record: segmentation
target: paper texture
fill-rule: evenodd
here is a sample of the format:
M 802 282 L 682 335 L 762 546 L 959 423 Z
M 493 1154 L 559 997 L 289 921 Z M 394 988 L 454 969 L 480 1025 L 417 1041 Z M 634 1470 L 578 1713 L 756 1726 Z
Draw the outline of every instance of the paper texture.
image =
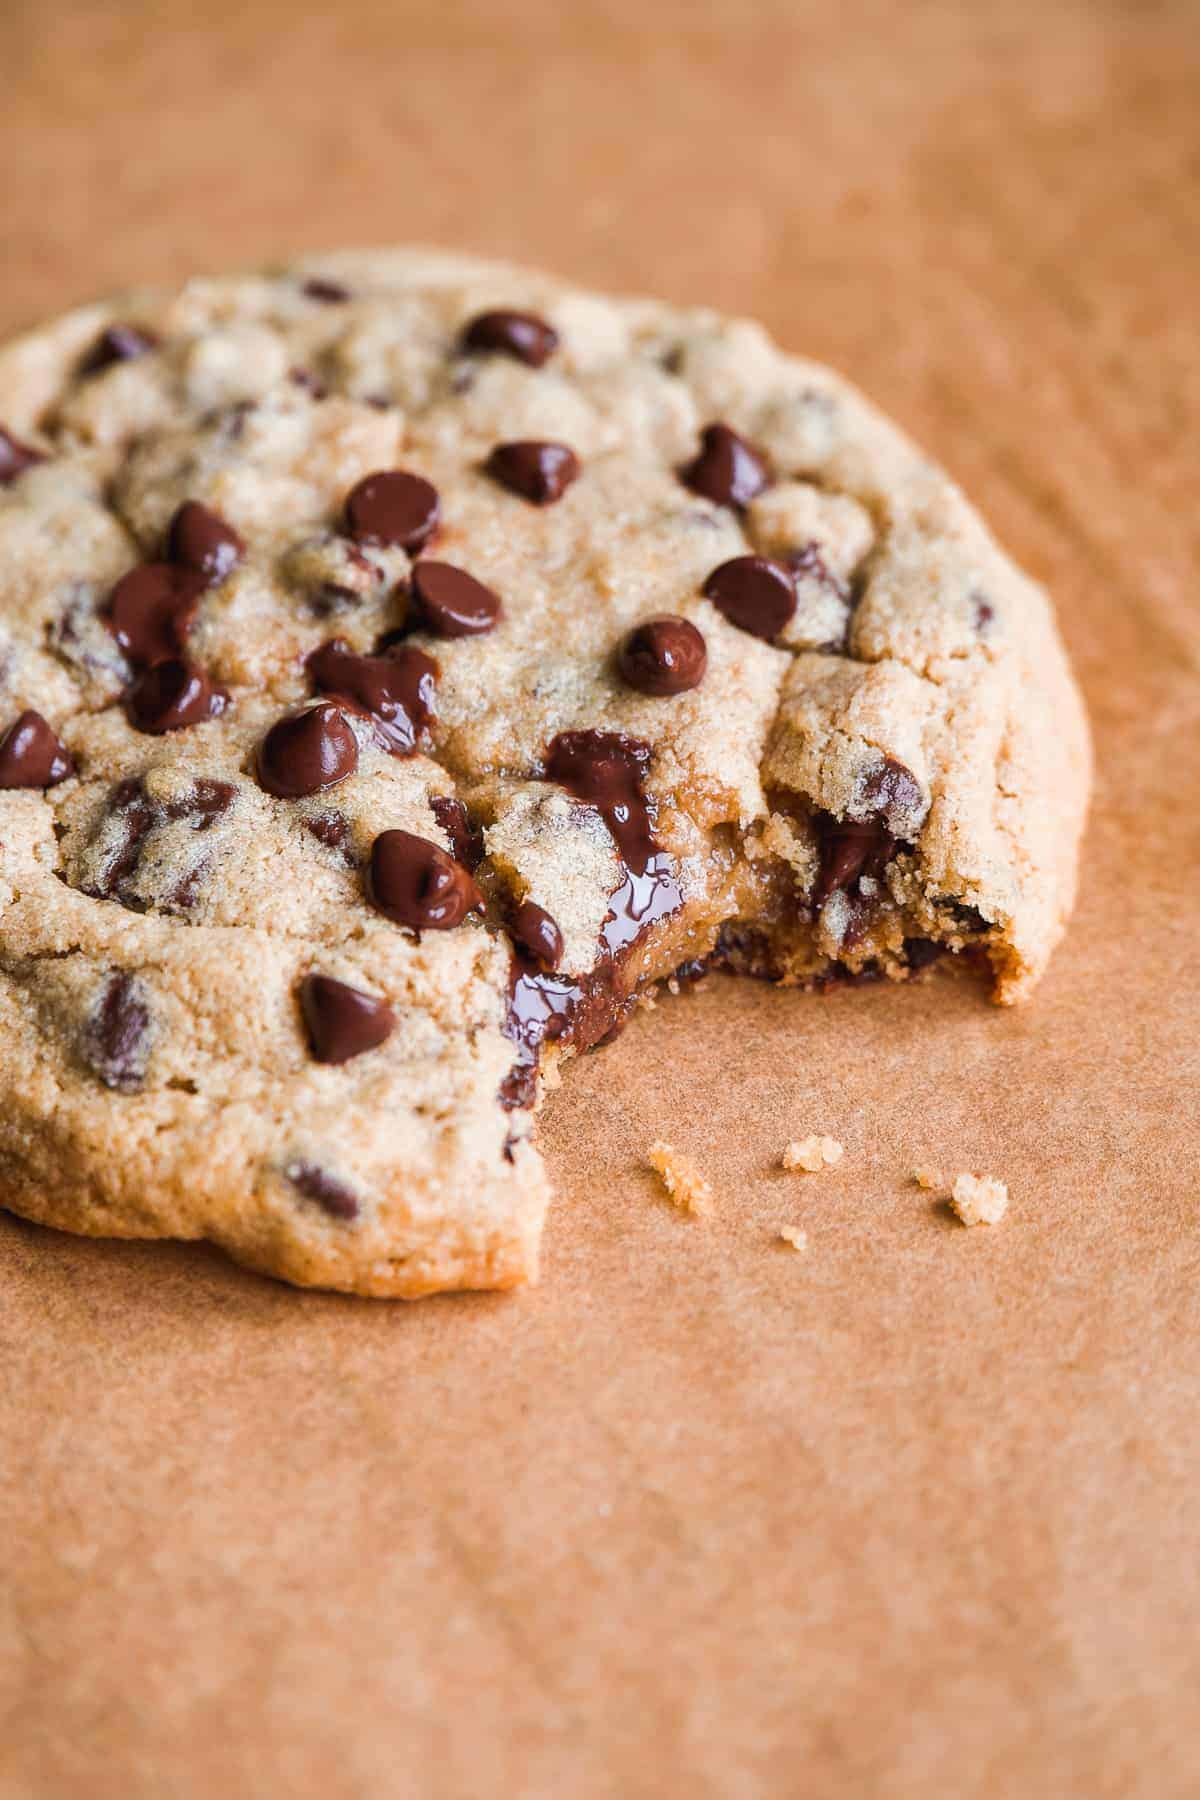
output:
M 6 1800 L 192 1800 L 215 1795 L 478 1796 L 1186 1796 L 1200 1789 L 1198 1084 L 1200 777 L 1196 443 L 1200 441 L 1198 23 L 1194 5 L 694 5 L 400 4 L 31 5 L 0 12 L 1 329 L 113 286 L 345 241 L 425 239 L 550 265 L 583 281 L 758 314 L 785 343 L 840 365 L 957 474 L 1014 554 L 1052 588 L 1090 706 L 1100 765 L 1076 922 L 1033 1004 L 1003 1013 L 963 979 L 808 997 L 715 977 L 570 1071 L 542 1132 L 557 1192 L 537 1291 L 403 1306 L 298 1294 L 238 1271 L 203 1249 L 80 1242 L 0 1216 L 0 1792 Z M 1000 1176 L 1012 1195 L 1002 1224 L 967 1231 L 907 1176 L 918 1163 Z M 682 1216 L 641 1164 L 658 1137 L 688 1153 L 713 1184 L 711 1217 Z M 779 1171 L 784 1144 L 817 1132 L 845 1143 L 842 1161 L 818 1175 Z

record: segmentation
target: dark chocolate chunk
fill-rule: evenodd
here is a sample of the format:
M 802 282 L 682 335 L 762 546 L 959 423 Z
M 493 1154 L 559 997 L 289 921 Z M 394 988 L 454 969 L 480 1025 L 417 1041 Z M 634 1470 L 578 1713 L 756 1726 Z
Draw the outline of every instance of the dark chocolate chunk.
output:
M 300 985 L 300 1003 L 314 1060 L 324 1063 L 341 1064 L 381 1045 L 395 1028 L 395 1016 L 390 1006 L 383 1000 L 325 975 L 311 974 Z
M 267 732 L 258 749 L 257 775 L 260 786 L 279 798 L 296 799 L 330 787 L 354 773 L 358 765 L 358 750 L 353 731 L 336 705 L 324 702 L 283 717 Z
M 238 532 L 215 511 L 196 501 L 183 502 L 173 515 L 168 531 L 168 557 L 172 563 L 190 571 L 210 586 L 222 582 L 239 563 L 245 552 L 245 544 Z
M 743 509 L 771 483 L 770 467 L 764 455 L 724 423 L 714 422 L 705 427 L 701 434 L 701 448 L 695 459 L 680 470 L 680 478 L 690 489 L 717 504 Z
M 46 460 L 45 454 L 24 443 L 4 428 L 0 426 L 0 488 L 10 483 L 27 468 Z
M 493 479 L 512 492 L 536 505 L 545 505 L 558 501 L 582 471 L 574 452 L 564 444 L 527 440 L 519 440 L 496 445 L 487 460 L 486 469 Z
M 618 659 L 620 673 L 627 684 L 638 692 L 657 697 L 673 696 L 699 686 L 706 670 L 707 656 L 705 640 L 698 628 L 688 620 L 674 616 L 662 616 L 647 621 L 630 632 L 622 644 Z
M 207 580 L 194 571 L 171 563 L 147 563 L 132 570 L 118 581 L 111 594 L 106 609 L 106 621 L 124 654 L 135 667 L 147 668 L 183 653 Z
M 145 988 L 137 978 L 126 972 L 113 972 L 107 978 L 84 1024 L 81 1041 L 81 1051 L 84 1062 L 104 1085 L 119 1092 L 130 1093 L 142 1088 L 149 1058 L 150 1040 L 150 1011 Z
M 440 503 L 437 490 L 421 476 L 400 469 L 375 472 L 359 481 L 346 497 L 345 512 L 348 530 L 357 541 L 385 546 L 399 546 L 413 554 L 421 549 L 436 530 L 440 517 Z
M 228 694 L 213 683 L 203 669 L 183 659 L 174 659 L 157 663 L 139 676 L 128 692 L 127 702 L 131 723 L 142 732 L 158 735 L 188 727 L 221 715 L 228 704 Z
M 46 789 L 64 780 L 76 771 L 74 759 L 42 715 L 31 709 L 26 709 L 0 738 L 0 789 Z
M 156 349 L 160 342 L 158 335 L 139 326 L 117 323 L 106 328 L 96 340 L 79 365 L 78 372 L 81 377 L 95 375 L 118 363 L 134 360 Z
M 729 560 L 713 570 L 704 584 L 703 593 L 731 623 L 750 634 L 769 642 L 777 638 L 794 614 L 797 602 L 795 582 L 790 570 L 780 563 L 764 557 L 748 555 Z
M 351 1189 L 320 1166 L 309 1162 L 297 1160 L 288 1164 L 284 1170 L 285 1177 L 301 1196 L 314 1202 L 330 1217 L 342 1221 L 353 1221 L 359 1214 L 359 1200 Z
M 395 756 L 412 755 L 433 714 L 437 666 L 433 659 L 415 647 L 401 646 L 382 656 L 366 656 L 353 652 L 342 639 L 329 640 L 309 657 L 307 667 L 316 688 L 350 709 L 372 720 L 378 740 Z
M 460 924 L 469 911 L 481 908 L 481 896 L 470 873 L 437 845 L 408 831 L 392 829 L 379 834 L 372 847 L 367 893 L 375 906 L 390 919 L 414 929 L 450 929 Z
M 462 347 L 468 351 L 504 353 L 532 367 L 541 367 L 558 347 L 559 339 L 557 332 L 545 321 L 533 314 L 508 310 L 491 310 L 478 315 L 469 322 L 462 335 Z
M 315 276 L 306 279 L 302 285 L 302 291 L 306 297 L 323 304 L 343 304 L 350 301 L 352 297 L 350 290 L 341 283 L 326 277 Z
M 439 636 L 451 638 L 482 634 L 491 630 L 501 615 L 501 600 L 492 590 L 465 571 L 447 563 L 421 558 L 412 567 L 411 592 L 417 614 L 415 624 Z
M 562 935 L 555 921 L 547 911 L 529 898 L 517 905 L 510 922 L 510 931 L 514 941 L 531 962 L 544 969 L 553 970 L 560 965 L 564 948 Z
M 449 839 L 455 859 L 473 873 L 483 858 L 485 851 L 483 831 L 471 818 L 465 803 L 455 797 L 438 795 L 431 798 L 429 803 L 436 820 Z

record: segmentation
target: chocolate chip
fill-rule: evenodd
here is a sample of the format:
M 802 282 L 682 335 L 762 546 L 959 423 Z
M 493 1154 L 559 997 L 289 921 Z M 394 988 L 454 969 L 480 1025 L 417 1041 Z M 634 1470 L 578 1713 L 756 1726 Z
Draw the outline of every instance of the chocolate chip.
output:
M 240 562 L 245 552 L 245 544 L 238 532 L 216 512 L 196 501 L 185 501 L 173 515 L 168 532 L 168 556 L 171 562 L 202 578 L 207 586 L 222 582 Z
M 352 829 L 347 818 L 336 810 L 332 809 L 302 820 L 303 827 L 321 843 L 338 854 L 342 862 L 348 867 L 355 867 L 357 860 L 354 849 Z
M 510 931 L 514 941 L 530 960 L 544 969 L 555 970 L 561 962 L 564 947 L 561 931 L 550 914 L 533 900 L 526 899 L 517 906 L 510 921 Z
M 45 455 L 24 443 L 0 426 L 0 487 L 7 485 L 26 469 L 46 460 Z
M 359 1214 L 359 1199 L 347 1186 L 318 1165 L 299 1160 L 288 1163 L 283 1172 L 287 1180 L 303 1197 L 313 1201 L 332 1218 L 343 1221 L 353 1221 Z
M 465 571 L 449 564 L 421 558 L 412 567 L 411 592 L 419 614 L 419 624 L 436 635 L 452 638 L 481 634 L 491 630 L 501 615 L 501 605 L 498 595 Z
M 644 694 L 661 697 L 672 696 L 698 687 L 706 672 L 707 656 L 704 636 L 689 620 L 672 616 L 662 616 L 647 621 L 630 632 L 621 646 L 618 661 L 621 675 L 629 686 Z
M 336 705 L 320 703 L 279 720 L 264 736 L 257 753 L 257 781 L 267 792 L 284 799 L 296 799 L 330 787 L 354 773 L 359 763 L 355 735 Z
M 813 901 L 820 907 L 835 891 L 846 890 L 862 876 L 875 880 L 881 877 L 895 849 L 895 839 L 881 818 L 865 821 L 839 820 L 828 814 L 819 814 L 815 820 L 820 844 L 820 867 L 813 893 Z
M 467 351 L 497 352 L 509 355 L 532 367 L 541 367 L 558 347 L 559 335 L 549 324 L 534 314 L 508 310 L 492 310 L 480 314 L 470 321 L 462 335 L 462 347 Z
M 397 756 L 412 755 L 433 713 L 437 664 L 419 648 L 402 646 L 385 656 L 367 656 L 354 653 L 342 639 L 329 640 L 309 657 L 307 666 L 317 690 L 372 720 L 377 736 L 390 753 Z
M 381 833 L 372 845 L 368 889 L 373 904 L 388 917 L 415 930 L 453 928 L 482 903 L 472 875 L 436 844 L 406 831 L 393 829 Z
M 106 611 L 106 622 L 128 660 L 136 666 L 145 668 L 182 653 L 207 581 L 192 570 L 169 563 L 147 563 L 132 570 L 119 581 L 111 592 Z
M 156 349 L 161 341 L 157 334 L 137 326 L 119 323 L 108 326 L 100 335 L 79 365 L 78 374 L 82 377 L 93 376 L 118 363 L 134 360 Z
M 973 622 L 976 633 L 981 636 L 987 635 L 987 629 L 995 618 L 995 609 L 991 602 L 980 593 L 973 593 L 971 597 L 973 608 Z
M 113 972 L 106 980 L 84 1024 L 81 1042 L 82 1059 L 104 1085 L 119 1092 L 134 1092 L 142 1087 L 149 1058 L 150 1012 L 144 987 L 137 978 L 125 972 Z
M 579 461 L 572 450 L 564 444 L 527 440 L 520 440 L 496 445 L 486 463 L 487 472 L 501 485 L 536 505 L 550 504 L 558 500 L 581 473 Z
M 898 837 L 927 813 L 928 806 L 919 783 L 911 771 L 896 759 L 884 754 L 879 764 L 871 769 L 858 783 L 857 801 L 880 815 L 891 831 Z
M 473 822 L 464 802 L 454 797 L 438 795 L 431 797 L 429 805 L 438 823 L 449 839 L 455 859 L 473 873 L 484 857 L 485 849 L 482 829 Z
M 764 454 L 726 425 L 718 422 L 707 425 L 701 433 L 701 449 L 695 459 L 680 470 L 680 477 L 686 486 L 717 504 L 743 509 L 770 484 L 770 468 Z
M 30 709 L 23 712 L 0 738 L 0 789 L 46 789 L 64 780 L 75 771 L 75 760 L 40 713 Z
M 797 602 L 795 583 L 791 572 L 782 564 L 760 556 L 743 556 L 729 560 L 713 570 L 704 584 L 703 593 L 731 623 L 750 634 L 769 642 L 777 638 L 794 614 Z
M 440 520 L 440 503 L 437 490 L 423 477 L 401 470 L 378 471 L 360 480 L 346 497 L 345 508 L 347 526 L 352 536 L 361 542 L 389 546 L 399 546 L 412 553 L 418 551 L 432 536 Z
M 228 694 L 213 684 L 204 670 L 184 659 L 172 659 L 155 664 L 140 675 L 128 692 L 127 701 L 131 721 L 136 729 L 149 734 L 158 735 L 188 727 L 220 715 L 228 705 Z
M 352 297 L 350 290 L 340 283 L 325 277 L 310 277 L 303 282 L 302 291 L 306 297 L 323 304 L 343 304 L 349 302 Z
M 341 1064 L 382 1044 L 395 1028 L 395 1016 L 390 1006 L 381 999 L 327 976 L 314 974 L 303 979 L 300 988 L 300 1002 L 314 1060 L 324 1063 Z

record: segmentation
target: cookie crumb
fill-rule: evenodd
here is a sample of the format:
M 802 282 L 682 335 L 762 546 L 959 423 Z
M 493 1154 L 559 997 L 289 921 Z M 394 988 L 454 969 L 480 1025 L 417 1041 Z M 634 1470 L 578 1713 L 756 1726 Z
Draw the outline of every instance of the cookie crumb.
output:
M 785 1170 L 801 1169 L 807 1172 L 818 1172 L 839 1162 L 844 1154 L 844 1145 L 832 1137 L 813 1134 L 804 1139 L 789 1142 L 782 1153 L 781 1164 Z
M 806 1233 L 803 1229 L 792 1226 L 784 1226 L 779 1231 L 778 1236 L 780 1241 L 792 1247 L 795 1251 L 800 1252 L 806 1251 L 808 1242 Z
M 935 1167 L 927 1165 L 920 1165 L 911 1170 L 911 1178 L 918 1187 L 925 1190 L 940 1188 L 943 1184 L 943 1175 L 941 1170 Z
M 659 1176 L 668 1196 L 677 1208 L 692 1215 L 703 1215 L 711 1212 L 712 1196 L 711 1187 L 688 1158 L 664 1141 L 659 1140 L 652 1144 L 647 1154 L 647 1161 Z
M 953 1185 L 950 1204 L 963 1225 L 995 1224 L 1004 1216 L 1008 1203 L 1008 1190 L 1003 1182 L 988 1176 L 976 1176 L 964 1172 L 957 1175 Z

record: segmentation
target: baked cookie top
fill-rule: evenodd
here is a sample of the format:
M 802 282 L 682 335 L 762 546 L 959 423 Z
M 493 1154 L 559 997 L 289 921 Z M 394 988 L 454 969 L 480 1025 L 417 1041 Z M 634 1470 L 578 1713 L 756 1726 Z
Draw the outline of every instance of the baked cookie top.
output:
M 202 281 L 82 309 L 0 351 L 0 1008 L 12 1049 L 0 1148 L 0 1199 L 28 1215 L 85 1232 L 210 1238 L 244 1261 L 292 1280 L 382 1294 L 513 1283 L 533 1274 L 547 1187 L 529 1127 L 540 1089 L 560 1058 L 605 1036 L 652 981 L 717 960 L 796 983 L 872 973 L 903 979 L 941 955 L 975 955 L 1003 1001 L 1022 998 L 1039 978 L 1070 909 L 1088 780 L 1087 728 L 1045 595 L 1004 557 L 957 489 L 836 375 L 776 350 L 759 327 L 702 310 L 595 297 L 538 274 L 429 251 L 315 257 L 277 274 Z

